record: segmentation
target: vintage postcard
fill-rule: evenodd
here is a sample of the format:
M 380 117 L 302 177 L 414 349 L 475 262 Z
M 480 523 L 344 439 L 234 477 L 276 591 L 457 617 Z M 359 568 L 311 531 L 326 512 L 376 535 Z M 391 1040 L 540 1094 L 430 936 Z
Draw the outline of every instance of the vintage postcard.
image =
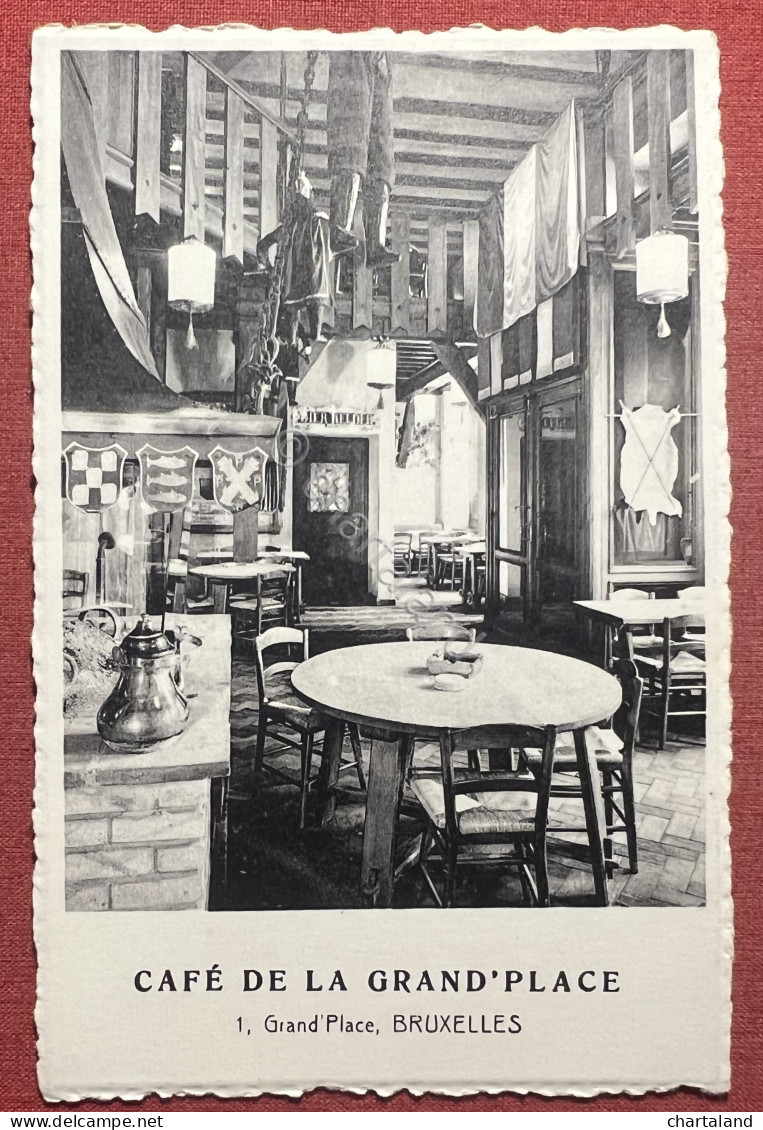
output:
M 51 26 L 33 42 L 34 187 L 33 191 L 37 754 L 35 907 L 40 1087 L 46 1100 L 181 1094 L 298 1094 L 315 1087 L 449 1093 L 516 1091 L 554 1095 L 728 1087 L 732 934 L 727 798 L 730 755 L 728 523 L 718 51 L 712 33 L 663 27 L 629 32 L 461 29 L 437 34 L 268 32 L 242 26 L 191 30 Z

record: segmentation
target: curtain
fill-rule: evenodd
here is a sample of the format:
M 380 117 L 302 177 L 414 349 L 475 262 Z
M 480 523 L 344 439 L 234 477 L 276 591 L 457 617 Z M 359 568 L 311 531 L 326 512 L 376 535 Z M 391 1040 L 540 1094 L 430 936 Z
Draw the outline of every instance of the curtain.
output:
M 502 328 L 504 295 L 504 232 L 505 214 L 502 190 L 488 201 L 479 216 L 479 248 L 478 257 L 479 267 L 477 303 L 475 313 L 475 327 L 479 337 L 488 337 Z
M 537 159 L 535 237 L 536 300 L 540 302 L 556 293 L 576 273 L 579 259 L 579 220 L 576 127 L 574 102 L 568 107 L 535 148 Z
M 114 223 L 107 194 L 100 147 L 95 128 L 92 104 L 84 81 L 74 57 L 70 52 L 61 52 L 61 144 L 68 177 L 75 204 L 79 210 L 89 258 L 98 288 L 107 311 L 130 353 L 153 377 L 159 377 L 150 348 L 146 323 L 137 303 Z
M 479 338 L 489 337 L 511 326 L 564 286 L 576 273 L 579 260 L 580 230 L 576 123 L 574 102 L 570 104 L 548 132 L 528 153 L 494 197 L 489 200 L 480 215 L 479 271 L 475 327 Z
M 504 278 L 502 320 L 497 329 L 507 328 L 532 310 L 536 304 L 536 234 L 537 216 L 536 197 L 537 147 L 533 147 L 505 183 L 503 192 L 505 224 L 504 249 Z

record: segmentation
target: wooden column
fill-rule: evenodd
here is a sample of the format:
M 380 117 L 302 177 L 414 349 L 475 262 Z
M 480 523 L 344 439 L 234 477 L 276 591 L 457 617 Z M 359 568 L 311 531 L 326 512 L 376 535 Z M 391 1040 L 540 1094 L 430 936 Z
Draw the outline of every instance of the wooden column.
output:
M 428 222 L 428 321 L 427 325 L 428 333 L 446 334 L 447 330 L 447 227 L 446 220 L 431 215 Z
M 160 223 L 160 161 L 162 54 L 157 52 L 142 51 L 138 55 L 138 95 L 135 182 L 135 215 L 148 214 L 156 223 Z
M 634 250 L 636 242 L 633 209 L 634 185 L 634 154 L 632 80 L 628 75 L 618 84 L 613 93 L 613 112 L 615 173 L 617 197 L 617 257 L 621 258 Z
M 649 196 L 651 233 L 670 228 L 672 223 L 672 209 L 670 199 L 670 138 L 669 134 L 670 114 L 670 53 L 666 50 L 652 50 L 647 55 L 647 73 L 649 172 L 650 191 Z
M 609 428 L 612 334 L 613 279 L 611 266 L 604 249 L 589 249 L 588 282 L 588 380 L 584 382 L 585 416 L 587 423 L 587 458 L 586 511 L 582 520 L 588 530 L 588 589 L 586 596 L 596 600 L 606 598 L 609 563 L 610 479 L 609 456 Z
M 243 265 L 244 243 L 244 103 L 240 96 L 227 88 L 225 108 L 225 165 L 223 243 L 223 258 L 235 258 Z
M 688 49 L 685 53 L 688 144 L 689 212 L 696 214 L 698 210 L 697 183 L 697 153 L 696 130 L 696 97 L 694 73 L 694 51 Z
M 149 335 L 151 330 L 151 305 L 152 283 L 152 274 L 150 265 L 141 265 L 137 267 L 136 282 L 136 299 L 140 310 L 144 317 Z
M 279 220 L 278 205 L 278 167 L 279 157 L 277 128 L 269 121 L 263 117 L 260 122 L 260 150 L 259 154 L 260 168 L 260 238 L 270 234 L 278 225 Z
M 352 328 L 356 329 L 364 327 L 371 331 L 373 322 L 373 278 L 372 271 L 365 265 L 365 238 L 362 218 L 359 214 L 360 209 L 356 209 L 354 233 L 358 239 L 358 247 L 354 256 Z
M 183 226 L 184 238 L 195 237 L 203 243 L 205 238 L 205 147 L 207 74 L 203 66 L 190 56 L 186 56 L 186 111 L 183 159 L 184 163 L 183 184 Z
M 252 506 L 233 514 L 233 544 L 234 562 L 245 563 L 255 561 L 258 547 L 258 523 L 259 507 Z
M 466 220 L 463 224 L 463 267 L 464 289 L 463 332 L 465 337 L 473 337 L 475 333 L 474 324 L 474 317 L 476 305 L 479 267 L 479 220 Z
M 393 263 L 391 269 L 391 298 L 390 327 L 392 333 L 401 332 L 407 336 L 410 329 L 410 222 L 409 215 L 404 212 L 395 212 L 391 218 L 391 246 L 393 251 L 400 255 L 400 263 Z

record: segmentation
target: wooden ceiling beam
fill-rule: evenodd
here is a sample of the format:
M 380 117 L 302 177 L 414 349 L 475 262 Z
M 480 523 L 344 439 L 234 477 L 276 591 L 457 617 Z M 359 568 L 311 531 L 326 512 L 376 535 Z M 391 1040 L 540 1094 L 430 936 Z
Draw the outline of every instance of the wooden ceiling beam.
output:
M 418 54 L 394 53 L 393 58 L 394 65 L 415 66 L 426 66 L 442 69 L 458 70 L 476 74 L 494 76 L 499 78 L 533 82 L 558 83 L 576 85 L 598 89 L 602 86 L 602 75 L 593 70 L 571 69 L 531 64 L 520 64 L 489 59 L 467 59 L 455 52 L 446 54 L 426 53 Z
M 406 114 L 441 115 L 519 124 L 543 128 L 548 128 L 559 117 L 557 112 L 484 102 L 453 102 L 449 100 L 406 96 L 393 98 L 393 107 L 395 115 Z M 251 93 L 251 98 L 271 120 L 276 116 L 272 106 L 267 103 L 280 104 L 280 89 L 276 83 L 237 83 L 237 88 Z M 217 116 L 224 112 L 223 94 L 207 93 L 207 110 Z M 312 88 L 310 108 L 324 108 L 327 103 L 327 91 Z M 296 107 L 301 105 L 302 92 L 291 88 L 286 98 Z M 295 119 L 288 113 L 283 124 L 294 130 Z M 315 115 L 311 121 L 319 121 Z
M 526 151 L 534 144 L 534 140 L 508 137 L 504 132 L 502 136 L 485 136 L 477 134 L 459 134 L 455 132 L 439 133 L 400 126 L 395 128 L 394 133 L 395 139 L 432 143 L 438 145 L 457 145 L 466 147 L 489 148 Z

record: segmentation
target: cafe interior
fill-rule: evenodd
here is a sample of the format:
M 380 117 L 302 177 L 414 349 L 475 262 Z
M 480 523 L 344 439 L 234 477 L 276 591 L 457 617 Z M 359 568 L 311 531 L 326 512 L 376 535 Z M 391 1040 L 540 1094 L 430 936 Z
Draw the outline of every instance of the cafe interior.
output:
M 61 55 L 61 305 L 63 588 L 67 908 L 74 910 L 227 910 L 704 905 L 705 642 L 697 168 L 692 51 L 484 51 L 468 50 L 235 52 L 79 51 Z

